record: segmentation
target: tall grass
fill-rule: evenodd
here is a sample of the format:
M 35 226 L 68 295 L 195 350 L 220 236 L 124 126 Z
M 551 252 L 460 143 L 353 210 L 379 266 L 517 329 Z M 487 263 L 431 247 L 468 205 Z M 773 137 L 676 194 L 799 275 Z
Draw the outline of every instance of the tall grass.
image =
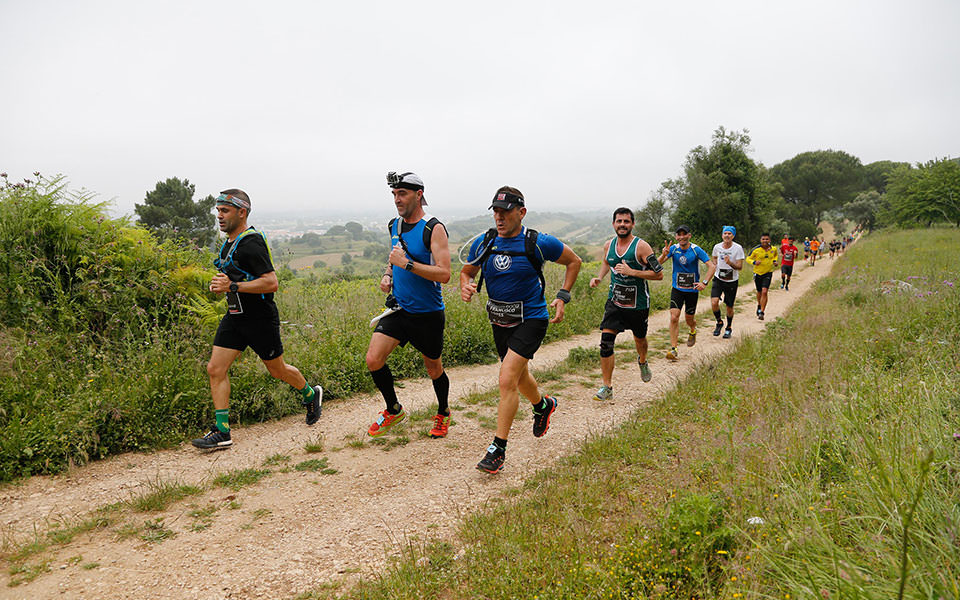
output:
M 556 468 L 534 475 L 508 502 L 500 501 L 466 519 L 451 542 L 410 546 L 380 577 L 364 581 L 339 596 L 349 598 L 837 598 L 960 598 L 960 440 L 960 327 L 960 270 L 951 251 L 960 244 L 958 231 L 925 231 L 920 244 L 916 232 L 875 235 L 853 246 L 795 310 L 773 323 L 762 337 L 743 340 L 722 365 L 706 365 L 665 397 L 642 409 L 615 433 L 594 438 Z

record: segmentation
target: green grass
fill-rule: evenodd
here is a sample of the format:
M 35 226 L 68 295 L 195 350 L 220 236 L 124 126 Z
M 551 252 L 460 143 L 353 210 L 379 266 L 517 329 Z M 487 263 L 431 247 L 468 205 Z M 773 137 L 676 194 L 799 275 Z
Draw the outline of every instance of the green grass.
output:
M 138 512 L 159 512 L 167 509 L 169 505 L 190 496 L 202 493 L 202 488 L 192 485 L 183 484 L 173 481 L 164 481 L 157 479 L 146 482 L 147 491 L 132 496 L 127 502 L 132 509 Z
M 276 453 L 268 457 L 263 461 L 262 465 L 266 467 L 273 466 L 281 466 L 291 461 L 291 456 L 280 453 Z
M 300 462 L 293 468 L 297 471 L 315 472 L 327 468 L 327 458 L 323 458 L 319 459 L 312 459 Z
M 319 434 L 312 440 L 307 442 L 304 446 L 304 451 L 308 453 L 319 453 L 324 451 L 324 442 L 323 433 Z
M 915 232 L 875 235 L 854 245 L 807 297 L 761 337 L 741 340 L 722 365 L 705 365 L 666 396 L 645 407 L 613 433 L 592 438 L 556 468 L 537 473 L 503 500 L 467 518 L 449 543 L 410 543 L 384 573 L 333 596 L 328 589 L 316 592 L 339 598 L 864 598 L 960 598 L 960 557 L 956 544 L 960 510 L 960 451 L 953 436 L 960 428 L 960 270 L 950 250 L 960 246 L 960 231 L 942 229 L 925 232 L 922 246 Z M 883 294 L 880 283 L 894 279 L 914 283 L 913 292 Z M 848 298 L 853 289 L 867 295 L 867 302 Z
M 214 478 L 213 485 L 219 487 L 226 487 L 234 491 L 238 491 L 244 487 L 255 483 L 261 479 L 271 474 L 270 469 L 249 469 L 237 469 L 223 473 Z

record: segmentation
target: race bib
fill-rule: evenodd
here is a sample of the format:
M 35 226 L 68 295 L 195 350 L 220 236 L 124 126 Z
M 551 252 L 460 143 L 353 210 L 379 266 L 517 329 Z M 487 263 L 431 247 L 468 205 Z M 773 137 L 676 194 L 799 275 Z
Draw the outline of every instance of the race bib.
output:
M 239 293 L 233 292 L 226 292 L 226 298 L 228 310 L 228 314 L 238 315 L 243 313 L 243 308 L 240 300 Z
M 694 273 L 677 273 L 677 289 L 693 289 L 696 282 Z
M 731 269 L 719 269 L 717 273 L 717 277 L 722 280 L 727 281 L 732 280 L 734 271 Z
M 612 292 L 612 300 L 615 305 L 622 308 L 636 308 L 637 304 L 637 297 L 638 293 L 637 286 L 628 286 L 617 283 L 613 285 Z
M 523 320 L 523 301 L 505 302 L 488 299 L 486 307 L 488 314 L 488 319 L 492 324 L 504 327 L 513 327 L 519 325 Z

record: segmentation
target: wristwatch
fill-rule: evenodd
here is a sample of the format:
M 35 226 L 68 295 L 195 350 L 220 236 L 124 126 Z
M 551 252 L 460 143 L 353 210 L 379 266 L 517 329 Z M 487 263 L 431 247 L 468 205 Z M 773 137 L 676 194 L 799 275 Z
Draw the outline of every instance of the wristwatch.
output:
M 236 282 L 231 282 L 229 286 L 229 291 L 234 293 L 238 292 L 238 283 Z
M 412 271 L 414 267 L 414 262 L 412 261 L 408 261 L 405 266 L 404 269 L 407 271 Z

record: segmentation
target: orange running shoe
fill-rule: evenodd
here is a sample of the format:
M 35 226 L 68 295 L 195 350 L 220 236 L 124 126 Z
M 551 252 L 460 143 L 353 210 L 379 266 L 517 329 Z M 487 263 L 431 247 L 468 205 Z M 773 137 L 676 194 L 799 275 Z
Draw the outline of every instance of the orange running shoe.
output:
M 450 416 L 437 413 L 434 418 L 434 425 L 428 434 L 433 438 L 441 438 L 447 435 L 450 422 Z
M 383 434 L 390 428 L 403 420 L 406 415 L 402 408 L 398 414 L 391 414 L 385 408 L 378 416 L 377 420 L 372 424 L 368 430 L 368 435 L 372 437 L 376 437 Z

